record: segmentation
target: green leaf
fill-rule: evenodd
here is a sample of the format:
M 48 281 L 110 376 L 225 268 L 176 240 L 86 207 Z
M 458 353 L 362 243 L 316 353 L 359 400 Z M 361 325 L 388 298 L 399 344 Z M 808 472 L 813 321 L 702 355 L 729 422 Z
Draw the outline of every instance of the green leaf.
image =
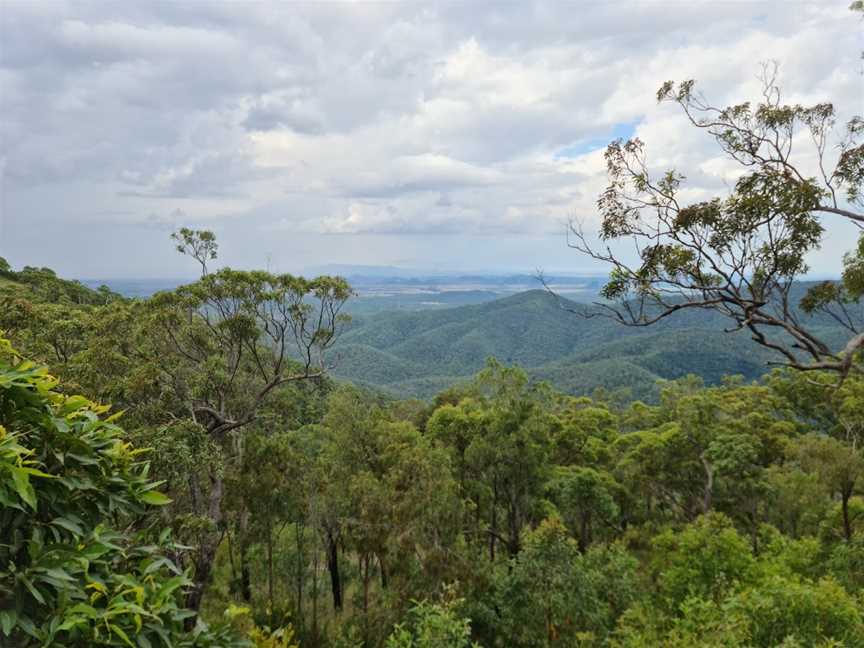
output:
M 90 401 L 85 397 L 80 395 L 76 395 L 68 398 L 60 410 L 60 414 L 65 415 L 76 411 L 90 404 Z
M 52 525 L 58 526 L 72 533 L 77 536 L 82 536 L 84 533 L 81 527 L 73 521 L 63 517 L 58 517 L 51 521 Z
M 34 623 L 29 617 L 25 616 L 19 616 L 17 620 L 18 626 L 28 634 L 38 640 L 41 638 Z
M 26 467 L 19 468 L 29 475 L 45 478 L 53 479 L 57 479 L 57 476 L 35 469 Z
M 57 580 L 64 581 L 73 582 L 77 581 L 72 577 L 64 570 L 60 568 L 48 568 L 44 569 L 44 573 L 49 576 Z
M 5 636 L 9 636 L 16 622 L 17 613 L 13 610 L 4 610 L 0 612 L 0 628 Z
M 28 473 L 22 469 L 14 466 L 9 468 L 12 473 L 13 481 L 16 491 L 21 498 L 35 511 L 37 507 L 37 501 L 35 492 L 30 482 Z
M 140 500 L 147 504 L 155 506 L 164 506 L 174 501 L 162 493 L 155 491 L 149 491 L 141 495 Z
M 111 631 L 117 634 L 126 644 L 132 648 L 135 648 L 134 644 L 130 640 L 127 634 L 118 626 L 114 624 L 108 624 Z
M 19 577 L 26 587 L 37 601 L 41 604 L 45 605 L 45 599 L 41 593 L 25 575 L 21 574 L 20 573 Z

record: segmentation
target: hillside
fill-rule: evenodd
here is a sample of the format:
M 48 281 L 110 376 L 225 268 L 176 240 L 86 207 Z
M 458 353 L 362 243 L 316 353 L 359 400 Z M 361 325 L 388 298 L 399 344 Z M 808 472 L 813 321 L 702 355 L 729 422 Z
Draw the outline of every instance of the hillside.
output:
M 0 258 L 0 297 L 21 297 L 31 300 L 58 304 L 91 305 L 103 304 L 113 299 L 118 299 L 122 296 L 113 292 L 105 286 L 91 288 L 78 281 L 59 278 L 54 271 L 48 268 L 39 268 L 27 266 L 17 272 L 12 270 L 1 256 Z
M 584 309 L 584 305 L 550 295 L 546 291 L 534 290 L 480 304 L 431 311 L 391 312 L 356 316 L 335 350 L 335 376 L 385 391 L 396 396 L 429 398 L 446 386 L 474 374 L 491 355 L 506 363 L 524 366 L 534 378 L 550 381 L 557 388 L 575 394 L 589 393 L 600 386 L 607 389 L 629 388 L 635 397 L 652 400 L 657 396 L 656 382 L 661 379 L 673 379 L 692 373 L 702 376 L 708 383 L 718 383 L 724 375 L 739 374 L 750 380 L 763 375 L 773 357 L 768 351 L 752 342 L 745 333 L 729 334 L 722 331 L 729 321 L 710 311 L 687 311 L 647 328 L 623 327 L 603 317 L 583 318 L 566 309 Z M 825 322 L 813 322 L 830 337 L 841 339 Z

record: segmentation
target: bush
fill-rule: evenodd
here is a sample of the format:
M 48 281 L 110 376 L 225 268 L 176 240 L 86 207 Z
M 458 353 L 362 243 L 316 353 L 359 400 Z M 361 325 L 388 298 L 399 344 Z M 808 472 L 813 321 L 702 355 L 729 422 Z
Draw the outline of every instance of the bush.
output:
M 155 542 L 146 543 L 142 536 L 116 530 L 144 520 L 148 511 L 170 501 L 148 477 L 148 465 L 141 458 L 145 451 L 126 443 L 115 416 L 105 417 L 109 407 L 98 405 L 81 396 L 67 396 L 58 391 L 57 382 L 46 370 L 18 357 L 7 340 L 0 338 L 0 536 L 0 629 L 5 645 L 118 646 L 216 646 L 245 645 L 224 631 L 212 631 L 202 624 L 187 633 L 183 625 L 195 614 L 182 607 L 182 596 L 189 582 L 167 555 L 177 550 L 164 530 Z

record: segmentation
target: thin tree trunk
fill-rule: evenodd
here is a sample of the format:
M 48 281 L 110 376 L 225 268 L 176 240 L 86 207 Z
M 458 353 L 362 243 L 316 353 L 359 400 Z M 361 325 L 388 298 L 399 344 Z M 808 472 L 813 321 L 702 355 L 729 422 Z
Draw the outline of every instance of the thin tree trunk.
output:
M 360 566 L 363 584 L 363 629 L 364 639 L 363 646 L 370 646 L 369 617 L 368 611 L 369 605 L 370 568 L 371 558 L 371 554 L 368 553 L 360 557 Z
M 343 605 L 341 579 L 339 570 L 338 553 L 338 548 L 337 543 L 331 532 L 327 531 L 327 560 L 331 583 L 331 587 L 334 609 L 337 612 L 341 612 Z
M 270 625 L 274 625 L 275 604 L 274 595 L 274 578 L 273 555 L 273 542 L 272 521 L 269 521 L 267 531 L 267 549 L 268 571 L 268 591 L 270 614 Z
M 205 588 L 211 577 L 213 564 L 218 546 L 222 537 L 215 532 L 205 534 L 201 537 L 194 561 L 195 567 L 192 586 L 186 597 L 185 606 L 196 613 L 199 611 Z M 215 474 L 210 474 L 211 487 L 208 499 L 208 514 L 216 529 L 220 527 L 222 520 L 222 511 L 221 506 L 224 489 L 224 483 L 221 477 Z M 186 620 L 184 625 L 190 630 L 195 627 L 196 617 L 191 617 Z
M 590 543 L 590 514 L 584 511 L 580 516 L 580 531 L 578 541 L 579 551 L 584 554 L 587 550 Z
M 295 522 L 295 533 L 297 556 L 297 571 L 296 584 L 297 600 L 295 617 L 298 621 L 301 631 L 304 625 L 303 612 L 303 588 L 304 572 L 303 549 L 302 527 L 299 522 Z
M 847 543 L 851 543 L 853 534 L 849 509 L 849 504 L 852 494 L 852 488 L 844 490 L 841 494 L 841 506 L 845 539 Z
M 360 565 L 363 582 L 363 608 L 364 616 L 368 616 L 369 591 L 370 577 L 370 557 L 367 553 L 365 556 L 361 556 L 360 561 Z
M 378 559 L 380 571 L 382 589 L 388 589 L 388 575 L 384 560 L 382 556 L 378 554 Z
M 490 562 L 495 562 L 495 546 L 497 534 L 497 482 L 493 486 L 493 498 L 491 506 L 491 529 L 489 549 L 490 555 Z
M 702 513 L 707 513 L 711 510 L 713 498 L 714 472 L 713 468 L 707 460 L 704 452 L 700 454 L 700 458 L 705 474 L 706 479 L 704 489 L 702 505 Z
M 317 547 L 313 548 L 313 563 L 312 586 L 313 590 L 312 595 L 312 634 L 313 646 L 318 646 L 318 584 L 319 562 L 319 552 Z
M 507 545 L 508 553 L 511 558 L 516 556 L 520 551 L 520 530 L 521 532 L 520 517 L 518 507 L 511 498 L 508 503 L 508 532 Z
M 751 539 L 752 550 L 754 555 L 758 556 L 760 551 L 758 533 L 758 522 L 757 507 L 758 505 L 754 497 L 750 503 L 750 508 L 748 515 L 750 521 Z
M 248 556 L 248 540 L 246 531 L 243 528 L 240 532 L 240 546 L 241 596 L 246 603 L 251 602 L 252 595 L 251 590 L 251 571 Z
M 236 566 L 234 542 L 232 540 L 232 535 L 229 528 L 226 528 L 226 535 L 228 546 L 228 552 L 231 571 L 231 578 L 232 587 L 236 585 L 237 579 L 237 566 Z

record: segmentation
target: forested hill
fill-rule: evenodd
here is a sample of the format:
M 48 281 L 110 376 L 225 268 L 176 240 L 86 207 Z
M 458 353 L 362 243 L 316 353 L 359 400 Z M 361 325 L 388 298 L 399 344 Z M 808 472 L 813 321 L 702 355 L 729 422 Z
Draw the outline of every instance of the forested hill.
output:
M 608 389 L 629 388 L 634 397 L 652 400 L 657 396 L 657 379 L 673 379 L 692 373 L 711 383 L 719 382 L 724 375 L 740 374 L 751 380 L 763 374 L 776 357 L 751 341 L 746 333 L 727 334 L 722 331 L 730 323 L 712 311 L 694 310 L 681 312 L 649 328 L 624 327 L 605 317 L 581 317 L 570 310 L 584 311 L 586 306 L 536 289 L 481 304 L 429 311 L 386 312 L 365 316 L 355 316 L 337 346 L 335 375 L 356 383 L 378 388 L 400 397 L 429 397 L 479 370 L 490 355 L 505 363 L 526 367 L 532 377 L 549 381 L 557 388 L 575 394 L 587 394 L 599 387 Z M 831 322 L 813 322 L 820 328 L 831 328 Z

